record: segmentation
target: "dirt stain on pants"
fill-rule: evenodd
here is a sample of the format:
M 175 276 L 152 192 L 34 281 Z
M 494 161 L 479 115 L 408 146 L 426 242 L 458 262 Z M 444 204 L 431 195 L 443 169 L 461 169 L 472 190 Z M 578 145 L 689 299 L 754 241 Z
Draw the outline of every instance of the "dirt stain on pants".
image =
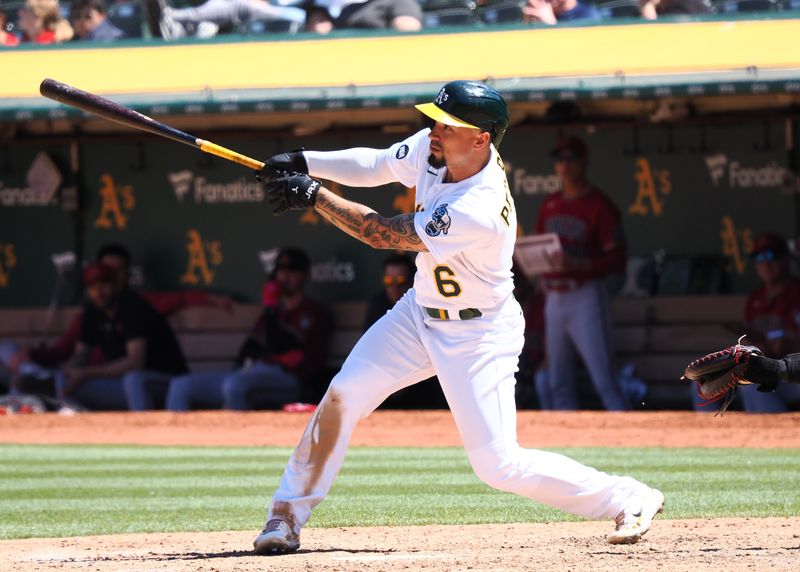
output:
M 317 411 L 310 433 L 311 444 L 308 460 L 309 467 L 308 478 L 305 488 L 305 495 L 312 494 L 320 479 L 326 467 L 328 461 L 338 443 L 342 427 L 342 410 L 341 397 L 334 391 L 330 391 Z

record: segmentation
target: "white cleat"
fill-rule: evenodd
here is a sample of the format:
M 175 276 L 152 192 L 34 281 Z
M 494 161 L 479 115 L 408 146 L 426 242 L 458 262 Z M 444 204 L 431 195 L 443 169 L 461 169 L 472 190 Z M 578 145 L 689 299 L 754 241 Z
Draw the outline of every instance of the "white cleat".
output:
M 616 525 L 615 531 L 608 535 L 607 540 L 609 544 L 636 544 L 649 529 L 655 516 L 663 510 L 664 496 L 662 492 L 656 489 L 647 488 L 641 499 L 640 503 L 620 512 L 615 519 Z
M 300 545 L 298 536 L 286 522 L 280 519 L 275 518 L 268 521 L 264 529 L 254 541 L 254 545 L 255 553 L 261 555 L 271 555 L 284 554 L 297 551 Z

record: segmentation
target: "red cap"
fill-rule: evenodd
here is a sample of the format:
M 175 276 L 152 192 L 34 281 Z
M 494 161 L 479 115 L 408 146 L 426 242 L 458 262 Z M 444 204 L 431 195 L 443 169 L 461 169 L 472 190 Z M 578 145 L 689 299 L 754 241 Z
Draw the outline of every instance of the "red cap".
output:
M 83 272 L 83 280 L 85 285 L 89 286 L 96 282 L 104 282 L 113 283 L 116 278 L 116 271 L 110 266 L 103 263 L 95 263 L 86 267 Z
M 787 255 L 789 252 L 787 242 L 782 236 L 771 233 L 766 233 L 756 237 L 753 243 L 753 248 L 751 254 L 753 256 L 761 252 L 767 251 L 771 251 L 777 256 Z
M 583 140 L 574 136 L 564 136 L 559 139 L 554 147 L 551 151 L 551 156 L 555 157 L 564 151 L 570 151 L 580 157 L 588 157 L 588 148 Z

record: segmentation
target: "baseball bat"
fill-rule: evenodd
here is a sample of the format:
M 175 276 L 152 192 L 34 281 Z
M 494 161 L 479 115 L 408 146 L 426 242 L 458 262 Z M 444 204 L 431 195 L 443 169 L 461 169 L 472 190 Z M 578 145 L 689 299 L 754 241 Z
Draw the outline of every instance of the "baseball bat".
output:
M 206 140 L 201 139 L 146 116 L 134 110 L 102 97 L 79 89 L 64 83 L 49 78 L 43 80 L 40 85 L 40 93 L 45 97 L 132 128 L 145 131 L 187 145 L 194 147 L 202 151 L 250 168 L 254 170 L 260 170 L 264 167 L 264 163 Z

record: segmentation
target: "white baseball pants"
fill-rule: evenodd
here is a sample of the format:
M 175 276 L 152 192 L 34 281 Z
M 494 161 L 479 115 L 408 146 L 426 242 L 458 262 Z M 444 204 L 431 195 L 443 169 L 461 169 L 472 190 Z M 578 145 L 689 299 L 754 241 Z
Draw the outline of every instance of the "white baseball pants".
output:
M 518 494 L 572 513 L 592 518 L 615 517 L 644 485 L 629 477 L 612 476 L 581 464 L 562 455 L 520 447 L 516 441 L 515 372 L 523 341 L 524 321 L 518 303 L 511 297 L 501 307 L 477 319 L 445 321 L 430 318 L 415 301 L 415 292 L 411 288 L 394 308 L 371 327 L 359 341 L 332 382 L 288 463 L 268 514 L 268 520 L 274 516 L 288 520 L 298 534 L 309 518 L 313 508 L 324 499 L 343 461 L 352 432 L 359 419 L 367 416 L 387 397 L 394 392 L 436 374 L 445 394 L 470 462 L 477 476 L 493 487 Z

